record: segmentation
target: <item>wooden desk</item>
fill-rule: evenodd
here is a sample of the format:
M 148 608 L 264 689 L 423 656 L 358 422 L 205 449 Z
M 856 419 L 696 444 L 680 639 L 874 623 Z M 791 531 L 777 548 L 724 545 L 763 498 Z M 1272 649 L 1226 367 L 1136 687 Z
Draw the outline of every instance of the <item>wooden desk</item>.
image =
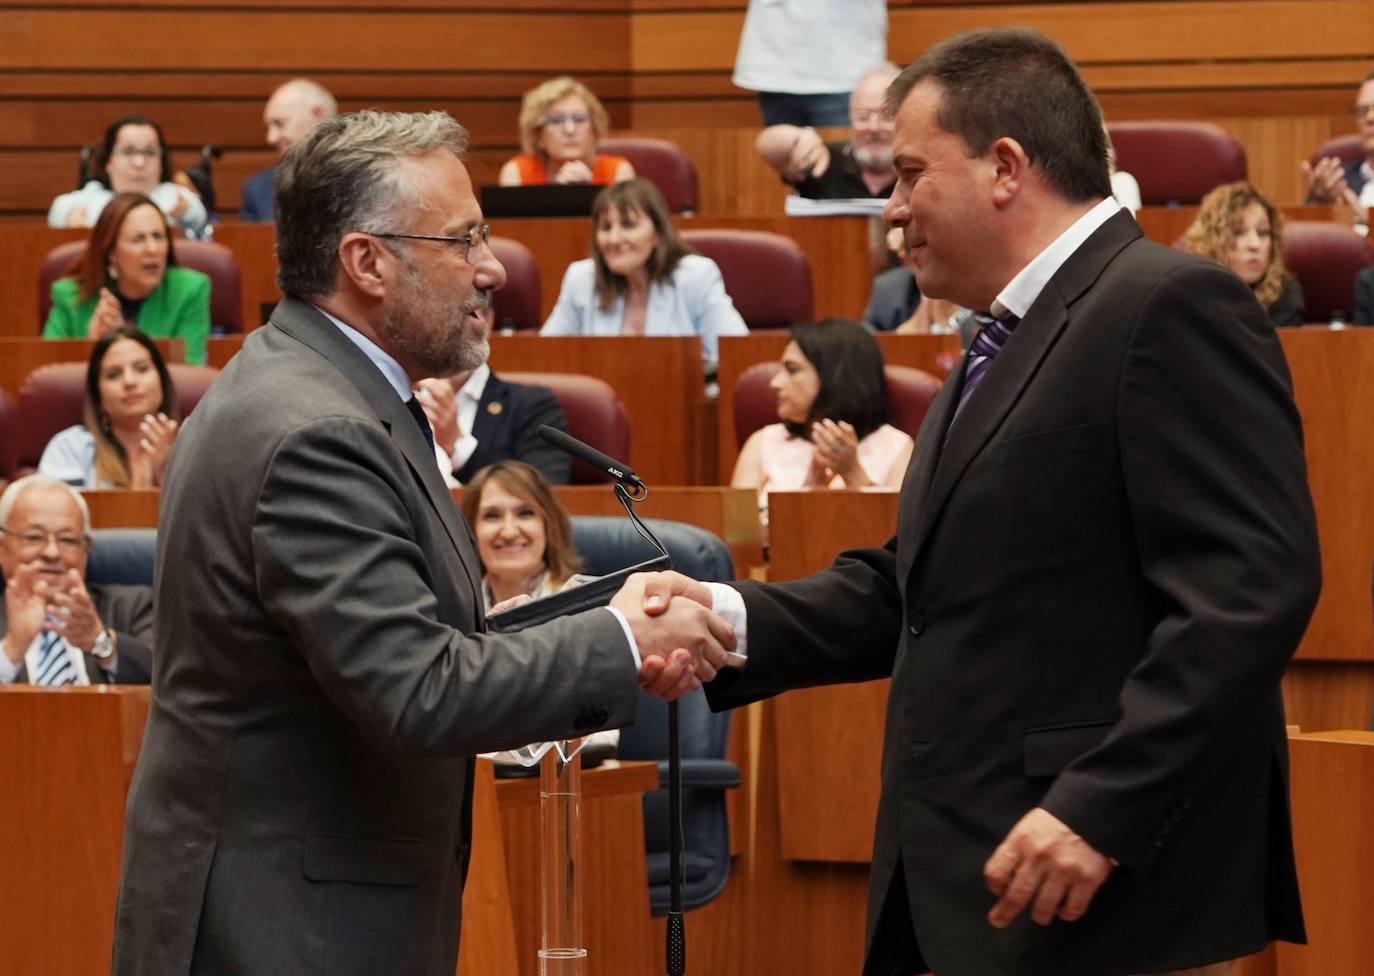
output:
M 704 384 L 699 340 L 695 337 L 549 337 L 521 336 L 492 336 L 490 361 L 495 371 L 543 371 L 587 374 L 605 380 L 625 405 L 630 416 L 632 435 L 630 464 L 651 485 L 682 485 L 698 483 L 702 452 L 696 405 L 704 401 Z
M 90 512 L 92 528 L 98 529 L 113 528 L 156 528 L 161 496 L 159 489 L 102 489 L 98 490 L 83 490 L 82 495 Z
M 1284 976 L 1355 976 L 1369 972 L 1374 955 L 1374 871 L 1374 839 L 1369 826 L 1374 823 L 1374 733 L 1366 731 L 1339 731 L 1295 736 L 1289 738 L 1292 811 L 1295 846 L 1309 942 L 1307 946 L 1280 944 L 1277 948 L 1278 972 Z
M 0 917 L 7 919 L 3 969 L 15 973 L 101 973 L 109 971 L 127 791 L 142 738 L 149 701 L 148 688 L 121 685 L 47 690 L 26 685 L 0 687 L 0 742 L 5 742 L 4 800 L 0 805 Z
M 700 527 L 719 536 L 730 549 L 737 577 L 745 577 L 750 568 L 762 564 L 762 530 L 758 512 L 756 492 L 751 489 L 667 486 L 651 488 L 649 497 L 635 508 L 643 517 L 675 520 Z M 554 491 L 570 513 L 576 515 L 624 516 L 624 510 L 607 486 L 558 486 Z
M 652 763 L 611 763 L 582 775 L 584 939 L 588 952 L 588 973 L 653 973 L 662 945 L 661 924 L 652 919 L 649 908 L 641 794 L 658 787 L 657 767 Z M 535 779 L 497 781 L 496 786 L 504 837 L 504 849 L 521 976 L 538 974 L 539 916 L 539 781 Z
M 746 336 L 721 338 L 718 368 L 719 398 L 717 402 L 717 451 L 719 480 L 725 483 L 729 481 L 741 446 L 737 442 L 732 392 L 741 374 L 758 362 L 779 361 L 789 339 L 785 333 L 756 333 Z M 961 351 L 957 335 L 906 335 L 882 334 L 877 336 L 885 362 L 919 369 L 943 379 L 957 362 Z
M 32 370 L 40 366 L 58 362 L 88 362 L 96 340 L 88 339 L 45 339 L 35 336 L 0 336 L 0 390 L 12 399 L 16 398 L 24 380 Z M 155 344 L 167 362 L 184 362 L 184 341 L 180 339 L 155 339 Z

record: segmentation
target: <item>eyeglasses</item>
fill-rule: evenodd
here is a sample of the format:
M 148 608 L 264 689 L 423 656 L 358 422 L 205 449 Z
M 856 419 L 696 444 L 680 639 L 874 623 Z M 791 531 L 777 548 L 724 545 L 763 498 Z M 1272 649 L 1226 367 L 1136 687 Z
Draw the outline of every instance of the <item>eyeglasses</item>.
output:
M 58 533 L 45 532 L 37 530 L 30 530 L 22 532 L 0 528 L 0 533 L 13 538 L 21 552 L 33 554 L 45 550 L 49 542 L 55 542 L 60 552 L 68 556 L 74 556 L 84 551 L 88 544 L 87 538 Z
M 473 264 L 474 249 L 480 247 L 489 247 L 490 233 L 490 225 L 483 224 L 472 233 L 459 237 L 455 237 L 393 233 L 378 233 L 366 232 L 375 237 L 393 239 L 433 241 L 454 245 L 461 245 L 464 249 L 464 260 Z
M 575 127 L 580 128 L 590 122 L 590 114 L 583 112 L 574 113 L 557 113 L 546 116 L 542 125 L 560 128 L 570 123 Z
M 156 148 L 121 147 L 114 150 L 112 154 L 128 159 L 141 158 L 149 160 L 157 159 L 161 155 L 161 151 Z

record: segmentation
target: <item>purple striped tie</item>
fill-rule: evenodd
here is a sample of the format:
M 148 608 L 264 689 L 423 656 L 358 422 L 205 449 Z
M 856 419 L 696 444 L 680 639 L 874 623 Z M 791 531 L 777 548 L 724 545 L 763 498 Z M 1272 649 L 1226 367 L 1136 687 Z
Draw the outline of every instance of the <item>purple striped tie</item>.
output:
M 77 674 L 70 660 L 67 642 L 58 634 L 51 631 L 45 631 L 42 637 L 36 675 L 31 676 L 31 683 L 35 685 L 48 686 L 56 686 L 72 684 L 77 681 Z
M 985 313 L 974 313 L 974 318 L 982 327 L 970 346 L 969 359 L 959 403 L 960 409 L 988 370 L 992 361 L 999 352 L 1020 321 L 1019 317 L 1009 313 L 1003 318 L 999 319 Z

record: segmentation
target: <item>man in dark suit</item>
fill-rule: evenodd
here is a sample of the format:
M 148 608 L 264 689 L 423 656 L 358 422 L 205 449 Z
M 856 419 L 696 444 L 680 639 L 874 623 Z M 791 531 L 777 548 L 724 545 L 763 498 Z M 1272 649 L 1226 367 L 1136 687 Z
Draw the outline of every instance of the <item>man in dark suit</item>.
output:
M 1345 203 L 1361 212 L 1374 205 L 1374 70 L 1365 75 L 1356 96 L 1352 110 L 1364 156 L 1346 163 L 1334 156 L 1323 158 L 1314 166 L 1303 160 L 1301 167 L 1308 186 L 1308 203 Z
M 446 115 L 361 112 L 321 123 L 286 155 L 279 170 L 277 248 L 282 301 L 268 326 L 253 333 L 183 426 L 165 477 L 158 535 L 157 658 L 151 711 L 128 806 L 114 953 L 114 973 L 453 974 L 469 843 L 473 755 L 631 722 L 641 688 L 676 696 L 710 675 L 734 642 L 727 627 L 698 603 L 673 599 L 662 628 L 640 610 L 642 580 L 630 582 L 611 604 L 512 635 L 486 634 L 474 542 L 440 477 L 426 420 L 410 389 L 421 378 L 475 368 L 487 355 L 480 314 L 504 279 L 464 165 L 466 132 Z
M 0 684 L 84 685 L 106 683 L 146 683 L 150 680 L 153 615 L 151 589 L 140 586 L 86 586 L 84 582 L 90 545 L 89 513 L 80 493 L 64 483 L 38 474 L 12 481 L 0 497 L 0 567 L 5 583 L 0 609 Z
M 892 84 L 886 104 L 895 112 L 897 185 L 885 215 L 906 234 L 921 292 L 989 313 L 980 335 L 927 414 L 904 485 L 896 534 L 885 548 L 844 553 L 830 570 L 794 583 L 713 588 L 714 606 L 739 632 L 747 658 L 707 688 L 715 706 L 735 705 L 792 687 L 890 677 L 864 973 L 875 976 L 933 971 L 941 976 L 1114 976 L 1202 967 L 1215 974 L 1275 938 L 1301 941 L 1304 933 L 1290 835 L 1280 677 L 1305 628 L 1319 589 L 1320 561 L 1297 412 L 1277 335 L 1248 289 L 1224 269 L 1150 242 L 1111 198 L 1101 118 L 1096 102 L 1065 55 L 1042 34 L 1020 29 L 968 32 L 933 46 Z
M 1352 325 L 1374 325 L 1374 266 L 1363 268 L 1357 275 L 1355 281 L 1354 314 Z
M 266 129 L 266 140 L 281 156 L 316 124 L 337 114 L 337 104 L 331 92 L 310 79 L 294 79 L 279 86 L 268 99 L 264 109 L 263 121 Z M 242 184 L 240 220 L 261 222 L 274 220 L 276 165 L 252 173 Z
M 556 395 L 545 387 L 508 383 L 497 376 L 486 364 L 448 379 L 430 378 L 421 381 L 416 393 L 434 430 L 436 443 L 451 462 L 453 478 L 465 485 L 482 468 L 501 460 L 518 460 L 537 468 L 552 484 L 568 484 L 570 473 L 569 456 L 551 446 L 538 435 L 539 426 L 547 425 L 566 432 L 568 423 Z M 489 307 L 484 317 L 487 336 L 490 332 L 493 316 Z

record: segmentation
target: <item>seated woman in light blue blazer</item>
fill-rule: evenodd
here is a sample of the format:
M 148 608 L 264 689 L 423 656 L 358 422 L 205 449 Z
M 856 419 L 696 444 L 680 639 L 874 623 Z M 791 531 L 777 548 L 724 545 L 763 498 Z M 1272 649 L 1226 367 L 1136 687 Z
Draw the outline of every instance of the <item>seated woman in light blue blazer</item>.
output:
M 644 179 L 633 179 L 606 186 L 593 203 L 592 257 L 569 265 L 556 305 L 540 334 L 603 336 L 632 335 L 669 336 L 700 335 L 708 375 L 713 373 L 718 354 L 718 336 L 746 334 L 748 330 L 725 289 L 719 268 L 713 261 L 692 251 L 676 232 L 663 196 L 655 185 Z

